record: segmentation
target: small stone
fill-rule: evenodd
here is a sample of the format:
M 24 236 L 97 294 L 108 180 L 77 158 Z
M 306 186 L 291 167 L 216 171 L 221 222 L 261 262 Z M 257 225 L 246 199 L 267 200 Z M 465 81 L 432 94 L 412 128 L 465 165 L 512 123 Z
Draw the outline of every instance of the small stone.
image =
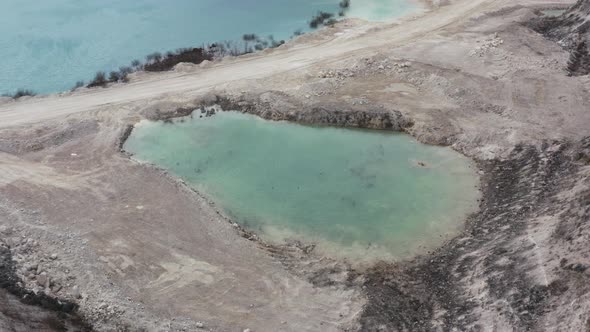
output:
M 247 328 L 248 329 L 243 330 L 243 332 L 251 332 L 251 329 Z
M 48 285 L 49 279 L 46 273 L 44 272 L 37 276 L 37 284 L 40 286 L 46 287 L 45 286 L 47 283 Z
M 78 299 L 82 298 L 81 294 L 79 290 L 79 288 L 77 285 L 73 287 L 71 293 L 73 297 Z
M 50 257 L 52 260 L 56 260 L 58 257 L 58 255 L 54 253 L 53 254 L 52 253 Z
M 63 287 L 59 284 L 55 284 L 52 289 L 53 292 L 55 293 L 59 292 L 62 288 Z
M 196 325 L 197 328 L 204 328 L 204 324 L 201 322 L 197 322 Z

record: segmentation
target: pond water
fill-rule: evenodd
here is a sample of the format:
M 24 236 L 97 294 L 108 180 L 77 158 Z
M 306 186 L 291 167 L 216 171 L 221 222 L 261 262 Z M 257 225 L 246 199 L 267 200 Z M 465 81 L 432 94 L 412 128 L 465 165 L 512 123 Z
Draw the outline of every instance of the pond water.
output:
M 196 189 L 209 197 L 237 222 L 257 232 L 263 239 L 277 242 L 293 239 L 316 243 L 322 253 L 356 260 L 391 259 L 403 258 L 437 245 L 461 229 L 466 216 L 477 208 L 478 178 L 469 160 L 451 149 L 420 144 L 410 136 L 391 132 L 303 126 L 285 122 L 272 122 L 236 112 L 223 112 L 210 117 L 200 117 L 198 110 L 190 117 L 175 120 L 171 123 L 143 121 L 138 124 L 124 147 L 138 160 L 153 163 L 171 171 Z
M 0 94 L 13 92 L 19 88 L 31 89 L 39 93 L 48 93 L 68 90 L 79 80 L 89 81 L 98 70 L 111 71 L 130 64 L 133 59 L 143 60 L 147 54 L 157 51 L 163 52 L 223 40 L 239 40 L 244 33 L 254 33 L 264 36 L 273 35 L 277 40 L 289 38 L 297 29 L 305 29 L 312 15 L 319 11 L 337 12 L 339 0 L 137 0 L 103 0 L 99 1 L 81 0 L 1 0 L 0 5 L 0 19 L 2 30 L 0 38 Z M 349 16 L 377 20 L 399 17 L 417 9 L 416 3 L 405 0 L 352 0 Z
M 552 17 L 556 17 L 561 15 L 567 11 L 564 9 L 549 9 L 547 10 L 543 10 L 541 11 L 543 15 L 543 16 Z

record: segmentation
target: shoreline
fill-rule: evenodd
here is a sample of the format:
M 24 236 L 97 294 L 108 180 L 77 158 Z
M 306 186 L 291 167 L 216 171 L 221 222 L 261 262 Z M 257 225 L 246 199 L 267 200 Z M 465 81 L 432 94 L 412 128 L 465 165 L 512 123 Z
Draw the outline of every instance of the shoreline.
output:
M 88 76 L 88 81 L 84 80 L 75 82 L 72 87 L 64 90 L 46 93 L 37 93 L 35 89 L 24 87 L 15 88 L 10 92 L 5 92 L 0 95 L 0 104 L 2 104 L 2 99 L 7 98 L 6 102 L 17 101 L 22 98 L 26 99 L 56 96 L 68 96 L 79 90 L 106 88 L 129 83 L 128 74 L 144 74 L 175 71 L 177 65 L 189 65 L 198 66 L 203 62 L 220 62 L 230 58 L 242 57 L 267 51 L 292 41 L 300 36 L 317 33 L 319 31 L 332 28 L 332 24 L 327 25 L 323 23 L 314 28 L 306 26 L 295 31 L 311 29 L 298 35 L 294 34 L 276 43 L 270 34 L 271 40 L 266 37 L 260 38 L 261 41 L 270 42 L 270 46 L 265 46 L 260 49 L 250 47 L 250 50 L 239 50 L 241 38 L 219 40 L 212 42 L 203 42 L 198 46 L 180 47 L 175 51 L 169 50 L 145 55 L 140 62 L 139 66 L 132 64 L 125 64 L 111 70 L 96 70 L 94 79 Z M 148 58 L 158 53 L 165 60 L 169 58 L 182 57 L 181 51 L 186 52 L 193 50 L 200 49 L 209 54 L 212 45 L 221 45 L 225 43 L 231 44 L 239 54 L 226 54 L 194 63 L 177 61 L 175 65 L 168 69 L 146 70 L 145 67 L 157 67 L 158 63 L 153 62 Z M 337 12 L 331 13 L 337 24 L 350 20 L 359 20 L 363 22 L 377 24 L 386 23 L 390 24 L 433 9 L 432 0 L 404 0 L 415 5 L 415 10 L 405 15 L 396 15 L 384 20 L 372 20 L 356 17 L 351 17 L 347 15 L 339 16 Z M 259 37 L 256 33 L 248 33 L 244 35 L 256 36 L 257 41 Z M 109 78 L 109 73 L 118 75 L 113 79 Z M 345 13 L 349 10 L 349 6 L 345 9 L 339 8 Z M 175 57 L 168 57 L 169 53 L 175 53 Z M 98 73 L 102 73 L 102 78 L 98 80 Z M 144 59 L 148 62 L 143 63 Z
M 315 240 L 309 241 L 299 236 L 283 243 L 263 240 L 257 231 L 248 228 L 235 221 L 221 209 L 216 208 L 215 200 L 205 193 L 201 192 L 186 182 L 181 177 L 166 169 L 150 162 L 144 162 L 134 158 L 134 154 L 125 150 L 123 146 L 139 122 L 125 128 L 118 141 L 119 151 L 126 157 L 144 167 L 152 168 L 184 186 L 209 203 L 215 210 L 217 214 L 236 228 L 242 237 L 257 242 L 267 248 L 288 248 L 294 245 L 305 250 L 306 254 L 313 255 L 317 258 L 327 259 L 340 262 L 361 270 L 369 268 L 378 264 L 387 263 L 393 264 L 410 260 L 427 255 L 445 245 L 463 232 L 466 228 L 466 224 L 472 215 L 479 213 L 479 206 L 483 200 L 481 190 L 483 182 L 481 175 L 480 161 L 471 158 L 456 150 L 451 146 L 445 146 L 466 157 L 469 162 L 469 168 L 473 169 L 478 179 L 474 194 L 477 198 L 474 205 L 458 224 L 457 230 L 449 234 L 439 235 L 445 238 L 440 244 L 428 246 L 423 245 L 412 254 L 401 258 L 383 258 L 384 252 L 373 259 L 367 261 L 320 251 L 314 251 L 317 245 Z M 348 117 L 343 117 L 340 111 L 326 109 L 326 115 L 335 117 L 332 121 L 326 122 L 319 119 L 283 119 L 279 116 L 263 116 L 254 104 L 246 105 L 216 95 L 213 105 L 208 101 L 196 104 L 195 108 L 189 107 L 178 109 L 170 114 L 156 114 L 145 120 L 165 123 L 173 119 L 179 119 L 191 116 L 196 112 L 207 113 L 212 109 L 214 114 L 205 116 L 214 116 L 219 112 L 237 112 L 252 115 L 266 121 L 275 121 L 291 123 L 305 126 L 369 130 L 374 130 L 408 135 L 413 138 L 413 136 L 404 131 L 403 126 L 392 125 L 380 126 L 373 128 L 365 124 L 348 125 Z M 391 119 L 381 114 L 367 113 L 360 118 L 368 118 L 370 123 L 382 121 L 389 124 Z M 411 124 L 411 120 L 407 120 L 402 117 L 400 121 Z M 344 126 L 338 123 L 344 121 Z M 427 143 L 420 144 L 435 145 Z

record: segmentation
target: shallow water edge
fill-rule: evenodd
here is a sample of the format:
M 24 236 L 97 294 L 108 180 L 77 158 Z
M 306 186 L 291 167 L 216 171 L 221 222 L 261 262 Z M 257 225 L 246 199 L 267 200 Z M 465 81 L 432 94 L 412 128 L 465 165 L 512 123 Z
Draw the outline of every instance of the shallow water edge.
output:
M 201 100 L 192 107 L 181 107 L 165 110 L 158 110 L 144 114 L 150 121 L 163 121 L 172 123 L 173 119 L 187 116 L 200 109 L 207 109 L 207 113 L 221 112 L 225 109 L 234 109 L 247 114 L 252 114 L 268 120 L 293 122 L 306 125 L 325 127 L 346 127 L 364 129 L 378 129 L 396 132 L 403 132 L 414 123 L 410 119 L 403 117 L 399 112 L 360 110 L 354 110 L 334 109 L 332 105 L 326 105 L 313 107 L 311 112 L 284 113 L 280 112 L 270 112 L 264 106 L 232 101 L 230 98 L 216 96 L 208 101 Z M 139 162 L 150 167 L 154 167 L 171 176 L 214 206 L 217 213 L 239 230 L 240 235 L 248 239 L 258 241 L 268 247 L 279 248 L 283 245 L 261 240 L 256 231 L 234 222 L 228 212 L 218 207 L 222 204 L 215 204 L 216 200 L 193 186 L 189 186 L 183 179 L 162 167 L 147 163 Z M 423 255 L 440 246 L 460 233 L 464 227 L 464 222 L 468 216 L 477 212 L 478 207 L 474 206 L 462 220 L 456 223 L 458 228 L 446 233 L 443 241 L 436 241 L 436 245 L 425 244 L 420 246 L 421 249 L 409 256 L 397 257 L 389 255 L 376 255 L 372 258 L 354 262 L 358 266 L 362 265 L 367 266 L 382 259 L 390 262 L 410 259 L 415 256 Z M 288 233 L 295 236 L 288 236 L 287 247 L 296 246 L 311 254 L 315 245 L 300 234 Z M 133 155 L 123 148 L 126 139 L 130 136 L 135 125 L 129 125 L 122 134 L 119 144 L 120 150 L 136 161 Z M 339 255 L 333 256 L 336 251 L 315 249 L 314 255 L 326 256 L 334 258 Z M 473 201 L 476 205 L 481 195 L 478 183 L 475 188 Z M 479 167 L 469 159 L 472 164 L 471 169 L 475 169 Z M 348 260 L 347 255 L 339 258 Z M 195 116 L 200 116 L 199 112 Z
M 48 5 L 28 0 L 22 1 L 9 0 L 2 8 L 7 14 L 1 18 L 5 24 L 7 33 L 0 40 L 0 54 L 10 60 L 0 66 L 1 71 L 7 75 L 0 77 L 0 94 L 12 94 L 18 89 L 29 89 L 41 94 L 50 94 L 69 90 L 79 80 L 91 80 L 96 71 L 115 71 L 137 59 L 141 60 L 151 52 L 166 52 L 182 47 L 195 47 L 216 42 L 232 41 L 242 49 L 242 34 L 254 33 L 264 38 L 272 34 L 279 40 L 288 40 L 296 31 L 309 32 L 308 20 L 319 11 L 338 13 L 338 0 L 322 1 L 304 1 L 297 3 L 286 1 L 268 1 L 259 3 L 227 2 L 178 0 L 171 6 L 150 0 L 135 3 L 113 2 L 98 4 L 60 0 Z M 360 1 L 350 7 L 347 13 L 351 17 L 375 21 L 380 21 L 403 16 L 419 9 L 419 4 L 406 0 L 386 1 L 380 0 Z

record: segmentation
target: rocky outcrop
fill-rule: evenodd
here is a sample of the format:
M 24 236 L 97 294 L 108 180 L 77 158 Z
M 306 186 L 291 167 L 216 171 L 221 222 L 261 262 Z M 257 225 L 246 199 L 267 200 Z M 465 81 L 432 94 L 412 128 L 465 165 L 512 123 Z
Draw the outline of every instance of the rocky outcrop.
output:
M 532 20 L 529 24 L 531 28 L 553 40 L 557 41 L 562 46 L 570 51 L 570 58 L 567 68 L 569 74 L 573 76 L 586 75 L 590 73 L 590 0 L 579 0 L 576 4 L 559 16 L 553 17 L 543 17 Z
M 23 282 L 17 273 L 15 263 L 12 256 L 11 249 L 6 243 L 0 240 L 0 330 L 21 332 L 30 331 L 92 331 L 92 327 L 77 313 L 78 305 L 68 301 L 47 295 L 44 291 L 31 291 L 24 288 Z M 49 284 L 49 278 L 43 271 L 36 280 L 44 286 Z
M 285 94 L 273 93 L 267 93 L 264 95 L 253 98 L 240 97 L 236 98 L 218 96 L 213 100 L 201 103 L 201 107 L 219 106 L 222 110 L 234 110 L 259 116 L 264 119 L 276 121 L 289 121 L 302 124 L 317 125 L 326 125 L 340 127 L 374 129 L 397 131 L 401 132 L 413 126 L 413 121 L 404 116 L 401 112 L 394 110 L 386 110 L 379 106 L 338 104 L 324 104 L 302 105 L 292 101 Z

